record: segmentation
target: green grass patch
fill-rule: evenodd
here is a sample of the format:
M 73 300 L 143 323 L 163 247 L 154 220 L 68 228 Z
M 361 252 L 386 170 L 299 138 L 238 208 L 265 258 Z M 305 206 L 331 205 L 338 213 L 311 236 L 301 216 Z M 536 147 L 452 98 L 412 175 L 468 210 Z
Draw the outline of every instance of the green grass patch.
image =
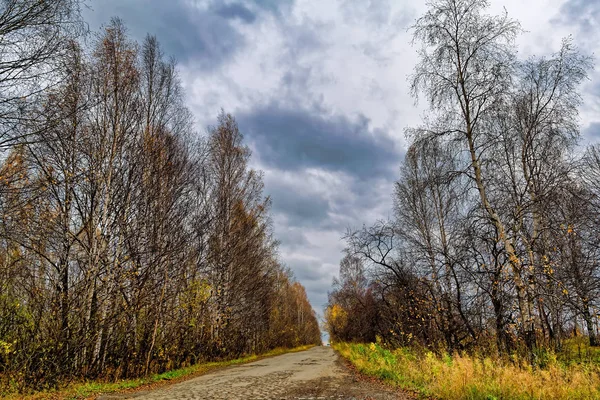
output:
M 170 383 L 179 381 L 204 374 L 211 371 L 229 366 L 247 363 L 264 358 L 292 352 L 304 351 L 310 349 L 314 345 L 308 345 L 290 349 L 278 348 L 263 354 L 257 355 L 251 355 L 233 360 L 203 363 L 138 379 L 124 380 L 117 382 L 106 382 L 96 381 L 71 383 L 62 388 L 55 390 L 33 393 L 35 394 L 24 395 L 0 393 L 0 397 L 4 399 L 11 400 L 21 399 L 26 400 L 73 400 L 94 398 L 100 394 L 104 394 L 139 390 L 150 389 L 160 387 Z
M 490 400 L 511 399 L 520 400 L 547 399 L 551 400 L 600 399 L 600 363 L 594 361 L 597 349 L 589 349 L 591 362 L 576 362 L 566 354 L 556 355 L 551 353 L 538 355 L 541 361 L 536 367 L 517 358 L 494 358 L 483 356 L 464 354 L 437 354 L 427 351 L 419 351 L 408 348 L 389 350 L 377 344 L 353 344 L 337 343 L 332 346 L 345 358 L 349 360 L 361 373 L 378 378 L 392 385 L 415 392 L 422 397 L 431 397 L 443 400 Z

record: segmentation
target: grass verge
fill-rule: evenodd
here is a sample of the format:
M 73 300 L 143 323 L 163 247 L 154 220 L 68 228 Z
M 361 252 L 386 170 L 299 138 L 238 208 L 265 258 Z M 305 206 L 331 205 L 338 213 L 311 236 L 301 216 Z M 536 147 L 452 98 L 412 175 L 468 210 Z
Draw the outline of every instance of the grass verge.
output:
M 458 354 L 452 355 L 437 355 L 431 352 L 419 352 L 406 348 L 390 351 L 376 344 L 350 344 L 339 343 L 332 345 L 342 356 L 350 361 L 361 373 L 378 378 L 393 385 L 415 392 L 423 398 L 436 398 L 442 400 L 489 400 L 512 399 L 518 400 L 547 399 L 551 400 L 576 399 L 600 399 L 600 366 L 595 363 L 562 363 L 555 358 L 548 360 L 543 368 L 535 368 L 520 360 L 512 359 L 496 359 Z
M 72 383 L 63 388 L 57 390 L 40 392 L 29 395 L 10 395 L 2 398 L 8 400 L 61 400 L 92 399 L 101 394 L 105 394 L 121 392 L 128 392 L 142 390 L 153 389 L 188 379 L 222 368 L 234 365 L 243 364 L 287 353 L 296 352 L 307 350 L 315 345 L 307 345 L 291 349 L 278 348 L 263 354 L 257 355 L 252 355 L 233 360 L 203 363 L 180 369 L 169 371 L 144 378 L 118 381 L 119 382 L 103 382 L 99 381 L 81 382 Z

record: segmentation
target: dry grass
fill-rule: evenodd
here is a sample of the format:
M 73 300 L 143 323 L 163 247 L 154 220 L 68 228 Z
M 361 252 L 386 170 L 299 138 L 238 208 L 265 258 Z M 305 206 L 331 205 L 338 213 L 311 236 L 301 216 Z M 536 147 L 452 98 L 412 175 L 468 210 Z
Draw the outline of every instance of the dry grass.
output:
M 560 361 L 557 357 L 551 354 L 545 357 L 544 367 L 535 368 L 523 361 L 515 358 L 503 359 L 456 354 L 451 356 L 447 354 L 437 355 L 431 352 L 417 352 L 407 348 L 390 351 L 376 344 L 335 344 L 334 348 L 354 364 L 359 371 L 368 375 L 377 377 L 389 383 L 418 393 L 424 397 L 452 400 L 464 399 L 483 400 L 508 399 L 549 399 L 553 400 L 566 399 L 600 399 L 600 364 L 587 362 L 581 363 Z

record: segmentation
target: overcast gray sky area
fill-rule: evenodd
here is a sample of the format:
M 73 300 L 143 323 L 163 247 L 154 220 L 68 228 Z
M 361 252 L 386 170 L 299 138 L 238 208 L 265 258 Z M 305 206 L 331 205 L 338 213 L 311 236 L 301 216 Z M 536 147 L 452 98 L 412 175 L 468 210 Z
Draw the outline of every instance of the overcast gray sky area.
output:
M 253 151 L 252 166 L 264 172 L 265 190 L 272 198 L 275 236 L 281 241 L 280 257 L 305 287 L 314 309 L 321 314 L 344 247 L 342 237 L 348 227 L 359 227 L 391 216 L 393 185 L 406 149 L 405 128 L 418 125 L 425 111 L 410 97 L 407 79 L 416 61 L 416 47 L 411 46 L 410 27 L 427 6 L 422 0 L 89 0 L 84 15 L 92 30 L 97 30 L 112 17 L 123 18 L 132 37 L 142 40 L 147 33 L 157 36 L 166 54 L 176 58 L 188 101 L 199 131 L 214 123 L 221 108 L 235 116 L 247 143 Z M 584 52 L 598 57 L 600 50 L 600 0 L 491 0 L 493 13 L 501 13 L 505 7 L 511 17 L 518 19 L 526 31 L 518 41 L 520 57 L 549 54 L 558 50 L 562 38 L 569 35 Z M 600 136 L 600 68 L 596 68 L 583 88 L 584 104 L 581 110 L 581 128 L 585 141 L 597 141 Z

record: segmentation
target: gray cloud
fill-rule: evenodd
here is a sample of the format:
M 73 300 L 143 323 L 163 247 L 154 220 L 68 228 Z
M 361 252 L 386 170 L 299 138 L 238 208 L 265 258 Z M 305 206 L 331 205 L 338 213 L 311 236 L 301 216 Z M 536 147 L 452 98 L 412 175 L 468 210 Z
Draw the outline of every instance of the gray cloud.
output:
M 84 17 L 94 31 L 102 25 L 109 22 L 111 18 L 116 17 L 123 19 L 135 39 L 142 40 L 148 33 L 157 36 L 167 53 L 183 64 L 192 64 L 201 70 L 212 70 L 222 65 L 246 45 L 245 39 L 236 26 L 236 20 L 248 24 L 255 23 L 260 16 L 269 14 L 278 15 L 281 10 L 291 5 L 292 1 L 271 1 L 251 0 L 232 2 L 217 0 L 191 2 L 183 0 L 157 1 L 133 0 L 90 0 L 88 8 L 84 9 Z
M 331 281 L 329 274 L 322 267 L 321 262 L 317 259 L 310 259 L 304 260 L 292 260 L 291 263 L 295 270 L 294 275 L 300 280 L 309 282 L 324 282 L 330 285 Z
M 318 281 L 319 282 L 310 281 L 306 281 L 307 292 L 307 296 L 311 302 L 315 311 L 321 313 L 325 307 L 328 299 L 327 294 L 331 290 L 332 282 L 331 278 L 326 280 Z
M 566 0 L 561 7 L 560 11 L 552 21 L 552 23 L 562 27 L 573 35 L 574 41 L 582 53 L 593 56 L 596 64 L 598 60 L 598 43 L 600 39 L 600 0 Z M 581 89 L 583 98 L 583 105 L 580 109 L 581 116 L 585 126 L 582 131 L 584 141 L 597 141 L 600 137 L 600 123 L 597 116 L 600 109 L 600 73 L 596 65 L 596 70 L 588 71 L 590 80 L 584 83 Z
M 600 24 L 600 2 L 597 0 L 568 0 L 562 5 L 560 15 L 556 20 L 568 25 L 571 26 L 575 24 L 580 33 L 586 36 L 590 34 L 597 37 L 599 33 L 598 27 Z
M 307 239 L 304 233 L 302 228 L 295 227 L 291 227 L 286 224 L 283 226 L 277 226 L 276 229 L 278 234 L 277 237 L 280 241 L 280 246 L 290 251 L 295 251 L 304 248 L 308 247 L 310 244 Z
M 344 0 L 341 5 L 341 9 L 345 19 L 355 23 L 363 23 L 366 21 L 377 26 L 381 26 L 389 23 L 392 16 L 390 0 L 380 0 L 376 2 L 370 1 L 364 1 Z
M 148 33 L 156 36 L 168 55 L 176 58 L 179 62 L 186 63 L 192 62 L 202 69 L 210 69 L 215 68 L 227 61 L 236 51 L 244 45 L 244 38 L 236 29 L 229 19 L 208 8 L 200 8 L 180 0 L 147 2 L 142 0 L 105 0 L 101 1 L 97 0 L 91 3 L 91 10 L 87 19 L 91 21 L 92 28 L 96 28 L 100 25 L 107 23 L 113 16 L 123 19 L 131 34 L 136 40 L 142 40 Z
M 117 15 L 124 20 L 134 38 L 140 40 L 148 33 L 156 35 L 167 54 L 175 56 L 183 66 L 183 75 L 199 125 L 206 125 L 221 106 L 245 111 L 234 113 L 254 153 L 252 164 L 265 170 L 265 193 L 272 196 L 275 235 L 281 242 L 282 261 L 289 265 L 306 289 L 314 308 L 321 312 L 344 245 L 340 238 L 347 227 L 371 223 L 390 212 L 394 182 L 402 157 L 402 139 L 389 137 L 403 130 L 404 124 L 414 124 L 419 112 L 411 107 L 411 99 L 403 96 L 409 89 L 401 84 L 415 57 L 402 43 L 410 41 L 406 29 L 422 11 L 423 2 L 380 0 L 328 0 L 324 3 L 289 0 L 87 0 L 92 9 L 84 12 L 93 30 Z M 591 51 L 599 46 L 600 0 L 565 0 L 552 24 L 574 34 L 581 48 Z M 600 137 L 598 114 L 599 75 L 595 74 L 584 91 L 588 109 L 583 135 L 594 142 Z M 522 8 L 508 7 L 517 18 L 530 13 L 532 26 L 540 22 L 538 12 L 542 0 L 522 5 L 516 0 L 508 0 Z M 538 52 L 540 39 L 530 42 Z M 553 38 L 555 32 L 539 32 Z
M 253 23 L 256 19 L 256 14 L 254 13 L 241 3 L 232 3 L 230 4 L 219 4 L 214 8 L 214 12 L 221 17 L 228 19 L 239 19 L 247 23 Z
M 284 11 L 288 11 L 294 3 L 294 0 L 248 0 L 248 3 L 254 4 L 262 10 L 278 14 L 282 13 Z
M 296 279 L 305 285 L 306 290 L 311 303 L 317 312 L 320 312 L 327 301 L 327 294 L 331 287 L 332 279 L 331 270 L 324 267 L 320 260 L 316 259 L 292 259 L 287 262 L 293 272 Z
M 277 174 L 266 175 L 265 184 L 266 191 L 271 196 L 274 213 L 280 222 L 280 226 L 285 227 L 285 231 L 278 233 L 278 237 L 294 236 L 293 241 L 282 239 L 282 245 L 298 244 L 299 236 L 289 228 L 296 229 L 314 228 L 338 232 L 340 237 L 344 234 L 347 228 L 371 220 L 365 210 L 391 209 L 393 186 L 392 179 L 384 179 L 372 176 L 368 184 L 364 181 L 355 177 L 350 177 L 340 184 L 330 187 L 325 187 L 326 182 L 319 182 L 319 188 L 313 187 L 314 181 L 301 178 L 300 171 L 296 180 L 283 179 Z
M 285 107 L 273 103 L 267 106 L 237 115 L 240 127 L 257 152 L 262 164 L 270 167 L 287 170 L 299 170 L 312 167 L 338 172 L 344 172 L 365 179 L 383 175 L 391 176 L 399 156 L 395 148 L 395 142 L 382 131 L 371 129 L 369 119 L 361 115 L 354 121 L 344 116 L 325 116 L 321 110 L 305 110 L 297 108 Z
M 267 177 L 265 184 L 273 201 L 273 211 L 285 216 L 287 222 L 292 226 L 298 227 L 311 226 L 322 223 L 327 217 L 330 207 L 328 201 L 317 193 L 308 188 L 304 182 L 288 182 Z
M 586 139 L 596 141 L 600 138 L 600 122 L 593 122 L 583 130 L 583 135 Z

